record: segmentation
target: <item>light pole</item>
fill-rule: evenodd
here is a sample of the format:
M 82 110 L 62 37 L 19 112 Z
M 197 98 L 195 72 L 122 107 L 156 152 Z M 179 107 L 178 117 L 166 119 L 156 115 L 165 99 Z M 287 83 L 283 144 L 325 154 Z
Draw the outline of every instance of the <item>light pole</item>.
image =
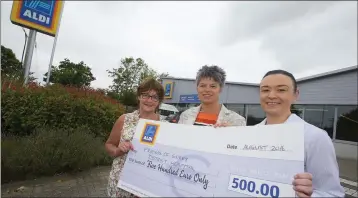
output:
M 24 59 L 24 54 L 27 42 L 28 36 L 24 28 L 21 29 L 24 31 L 25 37 L 25 41 L 23 49 L 21 61 L 23 69 L 24 67 L 24 62 L 23 57 Z
M 63 2 L 63 7 L 62 7 L 60 16 L 57 29 L 52 50 L 49 64 L 48 69 L 47 77 L 46 81 L 46 85 L 48 86 L 50 82 L 51 71 L 52 67 L 53 60 L 56 47 L 58 37 L 61 21 L 64 8 L 64 3 L 66 2 Z
M 37 31 L 32 29 L 30 29 L 29 38 L 29 42 L 26 48 L 26 51 L 24 63 L 24 85 L 26 86 L 28 82 L 29 75 L 32 59 L 33 52 L 35 45 L 36 39 L 36 35 Z

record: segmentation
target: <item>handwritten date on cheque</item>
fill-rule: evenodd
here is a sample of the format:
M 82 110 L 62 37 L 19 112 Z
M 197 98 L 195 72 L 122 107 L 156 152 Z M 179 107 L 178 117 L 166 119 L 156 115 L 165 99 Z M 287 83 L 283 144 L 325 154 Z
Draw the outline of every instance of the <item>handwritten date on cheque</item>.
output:
M 283 145 L 254 145 L 244 144 L 240 149 L 240 150 L 244 150 L 261 151 L 283 151 L 281 152 L 287 151 Z M 227 149 L 238 149 L 238 146 L 233 144 L 227 144 Z

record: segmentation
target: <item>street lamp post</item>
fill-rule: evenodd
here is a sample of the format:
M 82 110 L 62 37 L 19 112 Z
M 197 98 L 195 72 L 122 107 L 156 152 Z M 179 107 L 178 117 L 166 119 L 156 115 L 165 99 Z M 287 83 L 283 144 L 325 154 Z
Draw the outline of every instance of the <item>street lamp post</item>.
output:
M 25 37 L 25 41 L 23 49 L 21 61 L 23 69 L 25 67 L 24 64 L 24 55 L 27 42 L 28 36 L 24 28 L 21 29 L 24 31 Z

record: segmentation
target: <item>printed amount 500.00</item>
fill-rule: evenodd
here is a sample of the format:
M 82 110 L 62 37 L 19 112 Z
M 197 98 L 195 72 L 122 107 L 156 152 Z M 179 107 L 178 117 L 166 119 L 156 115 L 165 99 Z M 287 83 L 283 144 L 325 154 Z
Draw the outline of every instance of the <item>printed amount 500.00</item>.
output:
M 294 197 L 295 193 L 292 188 L 292 185 L 268 181 L 241 176 L 235 175 L 230 175 L 229 183 L 228 188 L 229 190 L 256 197 L 270 197 L 274 198 L 283 197 Z

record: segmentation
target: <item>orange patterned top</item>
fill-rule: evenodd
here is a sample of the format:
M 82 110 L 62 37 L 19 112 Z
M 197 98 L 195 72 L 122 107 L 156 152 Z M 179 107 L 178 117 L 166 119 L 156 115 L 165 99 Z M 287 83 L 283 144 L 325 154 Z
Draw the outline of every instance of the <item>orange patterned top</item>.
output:
M 199 112 L 196 118 L 194 125 L 207 126 L 213 125 L 216 124 L 218 117 L 218 115 L 216 114 L 209 113 Z

